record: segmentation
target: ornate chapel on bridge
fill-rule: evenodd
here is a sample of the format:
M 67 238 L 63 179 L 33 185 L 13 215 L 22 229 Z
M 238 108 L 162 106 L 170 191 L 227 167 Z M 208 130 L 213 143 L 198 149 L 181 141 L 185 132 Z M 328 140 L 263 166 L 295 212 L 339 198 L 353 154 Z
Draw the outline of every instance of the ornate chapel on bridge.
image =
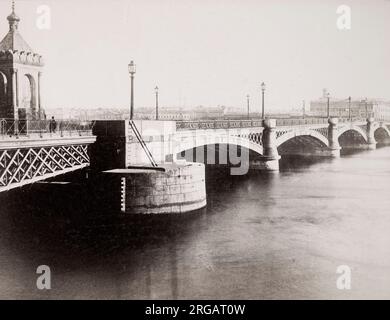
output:
M 19 32 L 18 27 L 20 19 L 15 12 L 14 3 L 12 6 L 12 12 L 7 18 L 9 25 L 9 31 L 0 43 L 0 118 L 20 120 L 32 120 L 44 118 L 44 111 L 41 104 L 41 78 L 42 68 L 44 64 L 42 56 L 38 54 L 28 45 Z

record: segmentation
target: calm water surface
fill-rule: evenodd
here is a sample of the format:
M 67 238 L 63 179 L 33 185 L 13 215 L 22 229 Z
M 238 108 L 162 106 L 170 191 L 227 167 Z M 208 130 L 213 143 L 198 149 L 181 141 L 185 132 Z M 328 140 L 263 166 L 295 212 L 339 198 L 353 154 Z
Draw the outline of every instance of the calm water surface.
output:
M 390 147 L 347 155 L 339 159 L 315 161 L 304 161 L 297 159 L 282 162 L 280 174 L 255 174 L 239 177 L 224 176 L 215 170 L 207 172 L 208 205 L 205 210 L 183 217 L 164 217 L 148 219 L 122 219 L 100 215 L 90 208 L 90 201 L 78 187 L 58 186 L 54 192 L 51 187 L 35 186 L 1 195 L 0 202 L 0 298 L 42 298 L 169 299 L 289 299 L 390 298 Z M 37 265 L 50 265 L 52 273 L 52 289 L 44 292 L 38 290 L 35 286 Z M 348 291 L 340 291 L 336 287 L 338 265 L 348 265 L 352 270 L 352 288 Z

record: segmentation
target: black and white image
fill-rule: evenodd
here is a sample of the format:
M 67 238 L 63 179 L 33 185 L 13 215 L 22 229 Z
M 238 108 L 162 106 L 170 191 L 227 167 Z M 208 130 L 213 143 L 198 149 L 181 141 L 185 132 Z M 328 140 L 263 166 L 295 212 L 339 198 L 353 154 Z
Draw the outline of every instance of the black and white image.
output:
M 104 300 L 282 300 L 390 299 L 390 293 L 390 51 L 390 0 L 203 0 L 46 0 L 0 0 L 0 299 L 35 300 L 93 299 Z

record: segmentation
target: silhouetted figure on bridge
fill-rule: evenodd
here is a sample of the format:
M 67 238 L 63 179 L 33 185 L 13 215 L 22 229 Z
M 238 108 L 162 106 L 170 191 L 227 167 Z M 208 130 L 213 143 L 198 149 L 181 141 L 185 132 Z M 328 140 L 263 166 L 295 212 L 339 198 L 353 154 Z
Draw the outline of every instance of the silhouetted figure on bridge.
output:
M 51 118 L 49 126 L 50 133 L 55 133 L 56 131 L 57 124 L 55 118 L 54 120 L 54 116 L 52 116 L 52 120 Z

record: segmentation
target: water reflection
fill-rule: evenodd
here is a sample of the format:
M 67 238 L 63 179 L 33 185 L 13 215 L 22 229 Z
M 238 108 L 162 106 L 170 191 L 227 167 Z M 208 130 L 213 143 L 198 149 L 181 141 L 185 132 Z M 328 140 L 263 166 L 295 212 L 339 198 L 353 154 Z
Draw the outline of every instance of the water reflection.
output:
M 388 192 L 390 185 L 390 148 L 383 148 L 375 151 L 346 154 L 340 159 L 314 159 L 284 158 L 281 162 L 281 172 L 277 174 L 252 173 L 246 176 L 227 176 L 225 170 L 207 169 L 208 207 L 204 210 L 183 216 L 122 217 L 102 210 L 81 186 L 59 186 L 53 189 L 38 185 L 1 195 L 0 276 L 0 298 L 117 298 L 121 299 L 250 298 L 359 298 L 390 297 L 390 278 L 387 271 L 390 266 L 390 219 L 387 214 L 390 203 Z M 36 267 L 42 264 L 50 265 L 53 275 L 52 290 L 43 293 L 35 288 Z M 336 290 L 336 267 L 342 264 L 350 265 L 353 271 L 352 290 L 348 292 Z

